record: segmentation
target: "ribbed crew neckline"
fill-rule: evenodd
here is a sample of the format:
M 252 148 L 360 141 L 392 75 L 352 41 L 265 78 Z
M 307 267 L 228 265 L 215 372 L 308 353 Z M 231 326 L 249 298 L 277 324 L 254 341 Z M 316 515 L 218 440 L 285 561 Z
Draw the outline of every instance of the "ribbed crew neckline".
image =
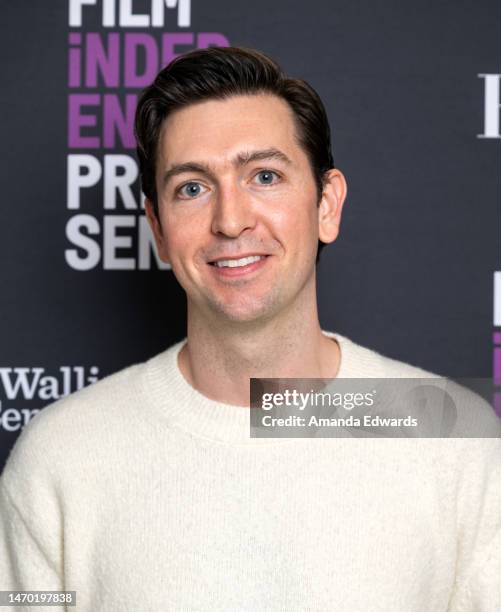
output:
M 188 338 L 184 338 L 161 353 L 147 361 L 145 365 L 145 375 L 143 379 L 143 390 L 157 414 L 162 420 L 167 420 L 169 425 L 183 430 L 196 436 L 228 443 L 243 444 L 274 444 L 292 441 L 296 438 L 254 438 L 250 436 L 250 411 L 249 407 L 224 403 L 209 398 L 198 391 L 186 380 L 179 367 L 178 356 Z M 322 330 L 323 335 L 337 340 L 340 350 L 340 363 L 337 378 L 350 378 L 364 375 L 356 356 L 356 344 L 347 338 L 337 333 Z

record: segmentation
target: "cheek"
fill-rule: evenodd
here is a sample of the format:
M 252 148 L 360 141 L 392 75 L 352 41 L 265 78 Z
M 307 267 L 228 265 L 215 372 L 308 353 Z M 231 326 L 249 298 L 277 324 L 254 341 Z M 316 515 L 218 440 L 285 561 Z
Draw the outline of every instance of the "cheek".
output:
M 190 253 L 190 246 L 192 246 L 194 242 L 193 234 L 187 235 L 185 231 L 174 230 L 169 232 L 168 247 L 170 255 L 173 259 L 181 259 Z
M 184 281 L 189 282 L 188 279 L 198 275 L 205 264 L 205 260 L 203 254 L 203 248 L 210 240 L 208 231 L 205 223 L 200 219 L 190 221 L 186 219 L 171 219 L 167 229 L 168 238 L 167 242 L 168 256 L 176 276 L 184 287 Z
M 266 216 L 274 227 L 301 242 L 307 242 L 313 232 L 317 231 L 318 221 L 318 213 L 313 194 L 305 194 L 298 198 L 298 191 L 294 191 L 289 197 L 283 198 L 281 202 L 268 210 Z
M 189 248 L 190 244 L 193 244 L 192 224 L 182 223 L 175 219 L 173 219 L 171 215 L 165 215 L 162 223 L 165 245 L 170 259 L 173 260 L 179 259 Z

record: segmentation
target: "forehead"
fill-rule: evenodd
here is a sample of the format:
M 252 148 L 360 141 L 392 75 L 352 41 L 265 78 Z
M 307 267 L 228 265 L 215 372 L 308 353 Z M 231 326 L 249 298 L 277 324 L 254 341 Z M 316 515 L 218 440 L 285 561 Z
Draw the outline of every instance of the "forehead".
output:
M 276 148 L 281 150 L 292 159 L 307 158 L 296 140 L 296 129 L 292 110 L 284 100 L 271 94 L 258 94 L 254 95 L 239 95 L 223 100 L 210 100 L 196 103 L 175 111 L 163 123 L 159 145 L 159 161 L 162 165 L 180 163 L 193 160 L 208 161 L 215 164 L 227 162 L 236 153 L 242 150 Z

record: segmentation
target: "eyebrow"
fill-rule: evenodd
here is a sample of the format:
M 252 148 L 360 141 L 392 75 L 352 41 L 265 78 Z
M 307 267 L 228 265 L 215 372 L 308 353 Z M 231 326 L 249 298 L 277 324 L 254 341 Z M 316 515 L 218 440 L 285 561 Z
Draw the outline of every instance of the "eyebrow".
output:
M 260 150 L 241 152 L 237 154 L 231 162 L 234 167 L 241 167 L 253 162 L 275 159 L 289 165 L 293 163 L 288 156 L 277 148 L 272 147 L 266 149 Z M 174 165 L 163 174 L 162 185 L 164 188 L 173 177 L 183 173 L 194 172 L 200 173 L 212 177 L 214 176 L 212 171 L 209 165 L 205 163 L 193 162 L 187 162 Z

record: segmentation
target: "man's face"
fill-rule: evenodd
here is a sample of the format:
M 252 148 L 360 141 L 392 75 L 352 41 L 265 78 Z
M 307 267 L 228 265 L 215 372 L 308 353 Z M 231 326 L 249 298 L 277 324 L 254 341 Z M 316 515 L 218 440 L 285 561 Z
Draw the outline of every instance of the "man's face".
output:
M 268 319 L 286 309 L 303 302 L 305 291 L 315 292 L 315 261 L 319 232 L 319 217 L 315 182 L 307 156 L 295 139 L 296 131 L 291 110 L 285 101 L 273 95 L 236 96 L 223 101 L 212 100 L 191 105 L 170 115 L 164 123 L 160 139 L 156 178 L 160 225 L 154 218 L 151 205 L 147 202 L 147 212 L 162 260 L 169 262 L 178 281 L 186 292 L 189 306 L 213 318 L 214 314 L 228 321 L 252 321 Z M 236 259 L 253 255 L 265 255 L 263 260 L 241 267 L 218 267 L 212 262 L 223 259 Z

